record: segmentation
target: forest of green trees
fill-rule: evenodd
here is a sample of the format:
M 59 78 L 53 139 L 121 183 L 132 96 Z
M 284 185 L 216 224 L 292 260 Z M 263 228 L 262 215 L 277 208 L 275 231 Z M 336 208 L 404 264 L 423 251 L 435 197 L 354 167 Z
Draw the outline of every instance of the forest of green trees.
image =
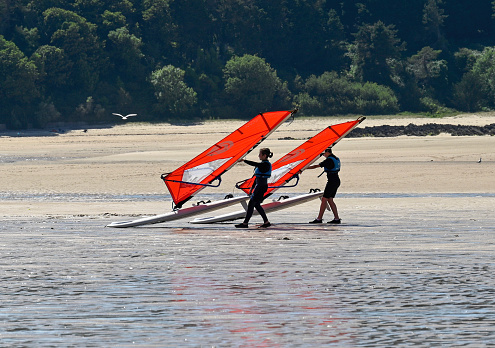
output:
M 97 123 L 117 121 L 113 113 L 138 113 L 140 121 L 198 120 L 216 118 L 249 118 L 260 112 L 298 107 L 302 115 L 389 114 L 416 112 L 435 114 L 495 109 L 495 1 L 439 0 L 281 0 L 0 0 L 0 123 L 11 129 L 42 126 L 55 121 Z

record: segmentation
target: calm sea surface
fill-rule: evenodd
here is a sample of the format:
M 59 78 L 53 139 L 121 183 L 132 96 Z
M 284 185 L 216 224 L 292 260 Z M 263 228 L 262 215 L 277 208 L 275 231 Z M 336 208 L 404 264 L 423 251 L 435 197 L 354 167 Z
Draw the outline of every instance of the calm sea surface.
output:
M 494 195 L 482 195 L 478 198 L 486 203 L 475 209 L 462 205 L 466 197 L 443 197 L 438 200 L 457 200 L 456 208 L 442 209 L 418 206 L 406 211 L 400 206 L 384 209 L 381 205 L 378 197 L 376 206 L 360 207 L 339 226 L 306 224 L 314 215 L 297 216 L 297 209 L 270 214 L 274 227 L 267 230 L 236 230 L 231 223 L 209 226 L 191 225 L 183 221 L 138 228 L 112 229 L 103 226 L 112 221 L 127 220 L 123 217 L 84 216 L 76 217 L 3 219 L 0 229 L 0 347 L 363 347 L 478 347 L 495 346 L 495 239 Z

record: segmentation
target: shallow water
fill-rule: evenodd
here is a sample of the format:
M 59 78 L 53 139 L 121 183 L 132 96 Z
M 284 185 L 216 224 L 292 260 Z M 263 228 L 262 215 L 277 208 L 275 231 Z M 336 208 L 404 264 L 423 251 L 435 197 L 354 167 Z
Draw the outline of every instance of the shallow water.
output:
M 0 200 L 7 201 L 53 202 L 118 202 L 134 202 L 138 201 L 147 202 L 167 202 L 172 200 L 170 194 L 125 194 L 87 193 L 36 193 L 0 191 Z M 476 193 L 465 192 L 459 193 L 404 193 L 339 193 L 338 198 L 415 198 L 495 198 L 495 193 L 484 192 Z M 197 200 L 208 201 L 220 200 L 226 198 L 225 192 L 220 194 L 210 193 L 202 194 Z M 300 194 L 304 194 L 309 192 L 289 192 L 287 193 L 281 192 L 273 195 L 268 200 L 272 199 L 277 200 L 281 197 L 288 195 L 292 197 Z M 239 191 L 234 194 L 239 195 L 243 192 Z M 194 198 L 191 202 L 196 203 Z
M 103 227 L 117 218 L 91 217 L 73 217 L 45 219 L 10 218 L 3 221 L 0 230 L 0 341 L 2 346 L 25 347 L 71 346 L 102 347 L 116 346 L 167 347 L 305 347 L 328 346 L 342 347 L 443 346 L 489 347 L 495 340 L 495 266 L 493 255 L 495 248 L 495 222 L 491 205 L 473 212 L 460 204 L 458 210 L 441 211 L 418 206 L 404 215 L 400 207 L 384 209 L 379 206 L 358 210 L 340 226 L 280 223 L 267 230 L 235 230 L 231 223 L 208 226 L 189 225 L 184 221 L 138 228 L 114 229 Z M 280 212 L 269 215 L 272 221 L 294 221 L 293 212 Z

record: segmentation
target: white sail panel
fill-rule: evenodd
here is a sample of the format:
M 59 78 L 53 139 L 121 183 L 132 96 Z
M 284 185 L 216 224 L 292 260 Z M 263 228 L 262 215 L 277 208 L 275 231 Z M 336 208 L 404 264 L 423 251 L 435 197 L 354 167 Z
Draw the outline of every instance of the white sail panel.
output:
M 293 162 L 286 165 L 278 168 L 272 171 L 271 176 L 268 180 L 269 183 L 273 183 L 276 182 L 287 173 L 292 169 L 299 165 L 304 160 L 300 160 L 300 161 Z
M 195 167 L 190 168 L 184 171 L 183 177 L 183 181 L 191 183 L 199 183 L 224 164 L 232 158 L 230 157 L 228 158 L 215 160 Z

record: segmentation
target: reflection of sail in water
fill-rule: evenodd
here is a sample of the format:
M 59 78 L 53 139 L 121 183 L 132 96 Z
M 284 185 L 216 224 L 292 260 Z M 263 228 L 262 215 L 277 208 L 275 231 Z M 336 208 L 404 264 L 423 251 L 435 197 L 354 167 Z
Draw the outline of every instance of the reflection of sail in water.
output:
M 360 123 L 366 118 L 361 117 L 356 120 L 330 126 L 325 129 L 295 149 L 290 152 L 280 159 L 272 164 L 272 175 L 269 180 L 269 187 L 265 195 L 265 197 L 285 184 L 297 176 L 297 174 L 305 169 L 317 160 L 318 156 L 327 148 L 333 146 L 350 132 Z M 238 186 L 240 189 L 249 194 L 251 188 L 256 178 L 252 177 Z
M 207 186 L 215 186 L 210 184 L 216 180 L 221 181 L 220 176 L 229 169 L 237 162 L 280 126 L 280 124 L 289 118 L 296 111 L 277 111 L 273 112 L 269 112 L 258 115 L 223 139 L 212 146 L 196 157 L 172 172 L 161 175 L 167 187 L 177 208 L 179 208 L 195 194 Z
M 244 245 L 243 255 L 249 255 L 248 258 L 225 259 L 237 246 L 227 242 L 217 245 L 217 253 L 211 253 L 195 239 L 194 250 L 200 249 L 201 255 L 187 255 L 181 261 L 194 266 L 185 268 L 180 271 L 171 270 L 167 276 L 169 290 L 163 293 L 163 302 L 167 304 L 164 313 L 190 320 L 190 328 L 182 324 L 176 327 L 188 334 L 188 343 L 197 346 L 202 344 L 212 346 L 218 343 L 220 336 L 226 347 L 352 347 L 356 340 L 347 330 L 355 320 L 348 312 L 353 310 L 329 289 L 321 287 L 321 272 L 308 271 L 301 259 L 308 260 L 316 255 L 318 260 L 328 259 L 323 243 L 313 243 L 310 256 L 308 252 L 296 252 L 291 248 L 282 248 L 273 253 L 274 245 L 266 246 Z M 325 269 L 325 274 L 338 273 L 327 261 L 321 267 Z M 172 335 L 169 343 L 173 346 L 181 346 L 179 340 L 182 336 Z M 295 271 L 288 271 L 285 265 L 290 263 Z M 296 233 L 308 233 L 303 229 L 298 229 Z M 211 267 L 216 264 L 223 267 Z M 207 253 L 211 256 L 201 257 Z M 204 269 L 208 269 L 206 276 Z

